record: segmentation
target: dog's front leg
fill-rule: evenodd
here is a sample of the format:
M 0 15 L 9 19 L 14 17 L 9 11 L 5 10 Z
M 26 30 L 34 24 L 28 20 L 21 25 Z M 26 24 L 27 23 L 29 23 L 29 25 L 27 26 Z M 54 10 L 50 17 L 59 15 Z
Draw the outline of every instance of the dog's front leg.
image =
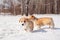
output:
M 27 33 L 27 29 L 23 29 L 26 31 Z

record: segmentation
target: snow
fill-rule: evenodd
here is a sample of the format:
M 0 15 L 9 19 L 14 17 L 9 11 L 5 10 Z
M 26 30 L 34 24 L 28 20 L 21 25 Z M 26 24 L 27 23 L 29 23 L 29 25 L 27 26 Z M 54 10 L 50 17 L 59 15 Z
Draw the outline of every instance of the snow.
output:
M 0 15 L 0 40 L 60 40 L 60 15 L 56 15 L 50 14 L 51 15 L 46 14 L 42 15 L 43 14 L 39 15 L 34 15 L 38 18 L 45 17 L 52 17 L 54 21 L 55 25 L 55 29 L 46 29 L 36 30 L 31 33 L 21 31 L 21 27 L 23 27 L 19 24 L 18 19 L 19 21 L 19 18 L 23 17 L 21 15 L 13 16 L 8 15 L 10 16 L 4 16 Z

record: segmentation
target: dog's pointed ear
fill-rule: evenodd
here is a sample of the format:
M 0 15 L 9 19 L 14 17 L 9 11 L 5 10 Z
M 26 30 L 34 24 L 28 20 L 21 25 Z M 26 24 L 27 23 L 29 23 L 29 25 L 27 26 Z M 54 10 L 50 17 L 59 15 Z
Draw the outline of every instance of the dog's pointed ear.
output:
M 34 17 L 33 14 L 32 17 Z
M 33 16 L 35 20 L 36 18 L 36 17 L 32 15 L 32 18 Z
M 24 23 L 26 22 L 25 20 Z

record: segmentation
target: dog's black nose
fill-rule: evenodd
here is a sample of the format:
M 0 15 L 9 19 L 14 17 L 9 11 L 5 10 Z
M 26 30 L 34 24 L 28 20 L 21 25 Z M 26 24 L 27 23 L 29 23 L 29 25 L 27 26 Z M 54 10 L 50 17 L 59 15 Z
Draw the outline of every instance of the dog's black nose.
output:
M 22 26 L 24 25 L 23 23 Z

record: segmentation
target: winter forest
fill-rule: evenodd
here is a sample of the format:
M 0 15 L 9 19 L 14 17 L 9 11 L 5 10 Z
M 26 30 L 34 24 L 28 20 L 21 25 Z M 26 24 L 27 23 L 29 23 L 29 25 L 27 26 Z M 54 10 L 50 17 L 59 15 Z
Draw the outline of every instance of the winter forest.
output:
M 17 15 L 22 14 L 20 15 L 27 14 L 25 15 L 32 14 L 60 14 L 60 0 L 0 0 L 0 14 L 7 15 L 5 14 L 12 15 Z
M 60 40 L 60 0 L 0 0 L 0 40 Z M 32 32 L 27 32 L 26 30 L 30 29 L 29 30 L 31 29 L 29 28 L 33 29 Z M 38 27 L 39 29 L 37 31 L 35 27 Z M 53 27 L 55 28 L 51 28 L 51 26 Z M 32 16 L 31 17 L 31 18 L 28 17 Z M 28 19 L 25 19 L 26 18 Z M 48 25 L 45 25 L 46 24 Z M 31 26 L 33 27 L 30 27 Z

